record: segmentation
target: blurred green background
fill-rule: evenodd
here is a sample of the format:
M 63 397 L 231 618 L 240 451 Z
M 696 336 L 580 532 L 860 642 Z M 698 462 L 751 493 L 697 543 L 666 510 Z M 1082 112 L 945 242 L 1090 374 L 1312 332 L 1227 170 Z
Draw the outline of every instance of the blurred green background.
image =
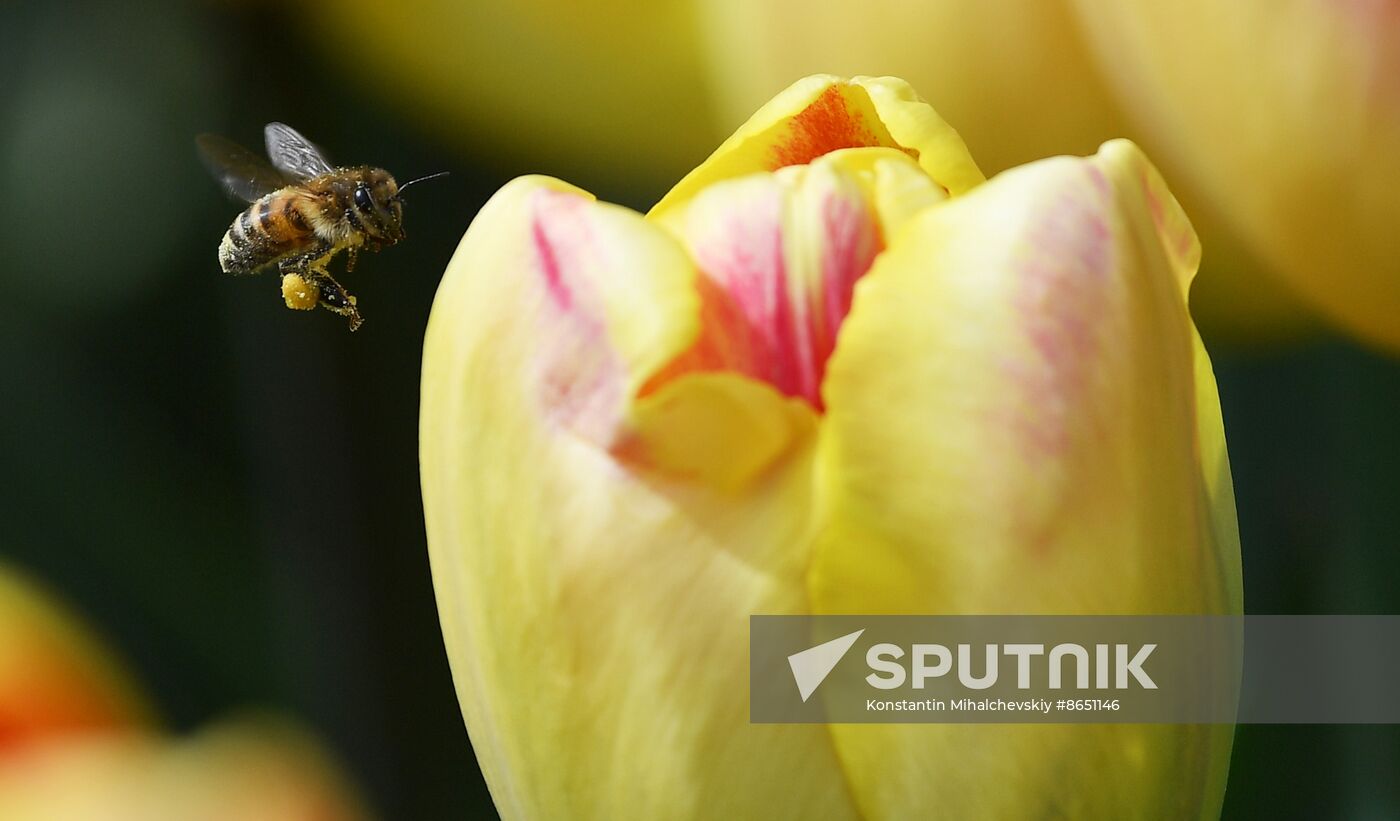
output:
M 422 334 L 440 274 L 478 206 L 503 182 L 523 172 L 579 173 L 521 151 L 487 155 L 404 118 L 392 98 L 367 92 L 328 52 L 352 62 L 378 59 L 372 40 L 312 44 L 301 14 L 272 4 L 22 2 L 0 5 L 0 175 L 7 191 L 0 204 L 0 553 L 60 591 L 92 621 L 146 681 L 169 727 L 188 730 L 241 705 L 265 705 L 297 715 L 321 734 L 386 819 L 495 817 L 462 724 L 439 634 L 424 540 L 417 471 L 418 381 Z M 1242 531 L 1247 609 L 1253 613 L 1400 613 L 1400 362 L 1321 333 L 1268 348 L 1234 346 L 1205 329 L 1220 381 Z M 235 279 L 219 274 L 214 250 L 240 205 L 226 198 L 197 161 L 192 136 L 214 130 L 260 150 L 262 124 L 275 119 L 293 124 L 343 162 L 382 165 L 403 179 L 446 168 L 452 176 L 414 190 L 406 209 L 407 243 L 364 259 L 345 283 L 359 298 L 367 323 L 353 336 L 338 316 L 284 310 L 275 276 Z M 1400 727 L 1254 727 L 1239 729 L 1224 817 L 1400 819 Z M 599 196 L 643 209 L 664 191 L 664 182 L 613 181 L 582 171 Z

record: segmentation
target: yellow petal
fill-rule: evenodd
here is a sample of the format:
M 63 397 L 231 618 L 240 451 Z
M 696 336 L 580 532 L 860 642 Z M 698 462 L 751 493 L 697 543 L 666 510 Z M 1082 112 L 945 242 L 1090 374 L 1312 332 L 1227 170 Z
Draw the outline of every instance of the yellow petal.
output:
M 902 149 L 915 158 L 927 174 L 953 196 L 966 192 L 984 179 L 957 133 L 903 81 L 892 78 L 858 77 L 848 80 L 828 75 L 813 75 L 793 84 L 761 108 L 706 160 L 677 184 L 650 212 L 656 219 L 715 182 L 792 165 L 806 164 L 825 154 L 845 148 L 881 146 Z
M 672 383 L 694 411 L 720 406 L 747 425 L 732 442 L 745 449 L 772 433 L 784 439 L 780 458 L 738 490 L 679 479 L 669 470 L 631 459 L 635 424 L 685 434 L 697 423 L 655 391 L 632 419 L 627 414 L 629 391 L 663 359 L 692 341 L 697 325 L 693 270 L 679 244 L 660 228 L 549 180 L 529 179 L 511 184 L 488 203 L 467 233 L 440 286 L 425 339 L 420 454 L 428 542 L 444 637 L 473 745 L 498 807 L 506 818 L 855 816 L 823 727 L 749 725 L 746 687 L 748 613 L 804 613 L 813 435 L 790 431 L 789 404 L 755 381 L 738 388 L 695 376 Z M 717 464 L 725 462 L 680 443 L 654 458 Z
M 16 571 L 0 564 L 0 752 L 74 733 L 135 728 L 150 723 L 150 711 L 128 675 L 85 626 L 43 590 Z
M 1056 158 L 1007 172 L 965 197 L 925 211 L 908 224 L 862 282 L 828 372 L 818 481 L 831 505 L 811 573 L 812 603 L 817 612 L 1010 613 L 1239 613 L 1239 551 L 1214 385 L 1183 296 L 1196 258 L 1194 235 L 1152 169 L 1132 145 L 1117 141 L 1089 160 Z M 1228 728 L 1108 726 L 1095 727 L 835 727 L 832 731 L 863 814 L 900 818 L 937 810 L 959 818 L 1038 817 L 1135 818 L 1218 813 L 1231 732 Z M 1115 785 L 1112 790 L 1085 790 L 1088 783 Z
M 621 459 L 637 467 L 647 466 L 664 472 L 671 480 L 690 480 L 729 490 L 738 490 L 813 433 L 817 420 L 812 408 L 803 401 L 784 397 L 770 386 L 732 371 L 694 372 L 662 384 L 637 402 L 633 411 L 634 437 L 613 452 Z

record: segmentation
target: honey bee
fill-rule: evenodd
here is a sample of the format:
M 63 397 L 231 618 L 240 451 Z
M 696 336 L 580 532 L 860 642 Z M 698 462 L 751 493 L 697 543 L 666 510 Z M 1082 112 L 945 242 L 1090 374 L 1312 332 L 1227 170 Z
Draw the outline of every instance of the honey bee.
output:
M 284 123 L 270 123 L 264 130 L 269 163 L 226 138 L 210 134 L 199 135 L 195 140 L 204 163 L 232 194 L 252 203 L 233 222 L 220 243 L 217 260 L 226 274 L 251 274 L 275 264 L 282 276 L 282 295 L 288 308 L 309 311 L 318 305 L 348 318 L 351 332 L 363 323 L 356 301 L 328 272 L 328 263 L 343 250 L 347 253 L 346 272 L 353 270 L 360 249 L 375 251 L 404 239 L 402 194 L 412 184 L 446 174 L 441 172 L 399 185 L 388 171 L 370 166 L 333 167 L 315 145 Z

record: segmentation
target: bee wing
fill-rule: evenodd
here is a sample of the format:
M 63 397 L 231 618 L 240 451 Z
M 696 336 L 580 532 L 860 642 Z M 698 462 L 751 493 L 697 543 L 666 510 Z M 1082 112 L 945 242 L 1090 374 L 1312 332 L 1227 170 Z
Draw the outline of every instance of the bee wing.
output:
M 323 155 L 319 148 L 289 126 L 275 122 L 267 125 L 265 129 L 266 148 L 273 165 L 283 173 L 295 179 L 306 179 L 330 172 L 333 168 Z
M 212 134 L 201 134 L 195 139 L 202 160 L 211 173 L 234 195 L 251 202 L 270 192 L 288 185 L 291 181 L 263 159 L 228 139 Z

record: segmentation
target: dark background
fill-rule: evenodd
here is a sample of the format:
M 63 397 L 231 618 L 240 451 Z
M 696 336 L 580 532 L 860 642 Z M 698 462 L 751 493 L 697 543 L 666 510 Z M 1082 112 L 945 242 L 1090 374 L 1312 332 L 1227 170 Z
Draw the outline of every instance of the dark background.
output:
M 417 423 L 421 338 L 438 278 L 477 207 L 506 179 L 527 172 L 566 173 L 543 161 L 524 165 L 432 140 L 399 117 L 393 101 L 364 93 L 306 40 L 295 19 L 274 5 L 19 3 L 0 5 L 0 251 L 0 555 L 48 583 L 93 622 L 147 684 L 169 728 L 186 732 L 244 705 L 268 706 L 297 716 L 319 732 L 386 819 L 494 817 L 463 727 L 438 630 L 423 532 L 417 469 Z M 1254 613 L 1400 613 L 1400 363 L 1325 333 L 1267 349 L 1231 347 L 1205 327 L 1221 388 L 1243 539 L 1247 610 Z M 407 243 L 362 260 L 345 282 L 365 310 L 365 327 L 352 336 L 338 316 L 284 310 L 275 276 L 236 279 L 219 275 L 214 250 L 240 206 L 224 196 L 197 161 L 192 136 L 212 130 L 259 149 L 263 122 L 289 121 L 344 162 L 382 165 L 402 179 L 447 168 L 452 176 L 414 189 L 406 208 Z M 1227 818 L 1400 818 L 1400 729 L 1388 727 L 1246 727 L 1239 729 L 1225 812 Z M 583 179 L 603 198 L 643 208 L 663 193 L 663 183 L 612 187 Z

